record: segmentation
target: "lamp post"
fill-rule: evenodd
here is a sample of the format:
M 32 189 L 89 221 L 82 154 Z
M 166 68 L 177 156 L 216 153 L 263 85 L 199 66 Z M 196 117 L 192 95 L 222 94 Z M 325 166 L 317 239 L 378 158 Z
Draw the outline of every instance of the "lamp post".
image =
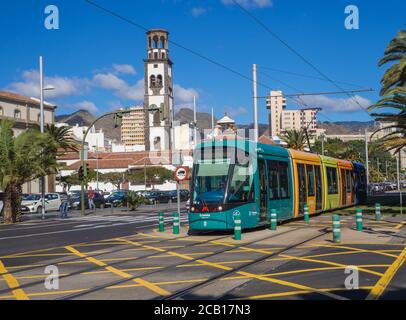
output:
M 40 77 L 40 129 L 41 133 L 44 133 L 45 129 L 44 103 L 44 91 L 50 90 L 54 90 L 54 87 L 50 86 L 44 87 L 43 74 L 43 58 L 41 55 L 39 59 Z M 41 212 L 43 221 L 45 218 L 45 176 L 41 176 L 41 198 L 42 212 Z

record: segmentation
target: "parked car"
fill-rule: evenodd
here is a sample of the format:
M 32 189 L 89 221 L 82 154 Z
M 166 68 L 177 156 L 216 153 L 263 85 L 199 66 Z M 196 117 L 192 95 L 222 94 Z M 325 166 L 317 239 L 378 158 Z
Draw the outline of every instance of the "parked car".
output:
M 147 204 L 162 203 L 169 203 L 171 200 L 171 196 L 169 192 L 167 191 L 148 191 L 150 192 L 146 192 L 144 197 L 146 201 Z
M 183 202 L 188 200 L 189 198 L 189 191 L 187 190 L 180 190 L 180 201 Z M 168 192 L 171 198 L 172 202 L 178 201 L 177 200 L 177 190 L 173 190 Z
M 32 194 L 26 197 L 25 197 L 21 204 L 21 209 L 22 213 L 42 213 L 42 199 L 40 194 Z M 59 211 L 61 204 L 61 199 L 59 193 L 45 193 L 45 212 L 54 211 Z
M 120 190 L 116 191 L 113 191 L 105 200 L 105 205 L 112 207 L 110 206 L 116 207 L 121 206 L 125 204 L 125 199 L 128 192 L 128 190 Z
M 69 208 L 73 210 L 80 210 L 81 208 L 81 193 L 82 192 L 79 191 L 75 192 L 71 192 L 69 198 Z M 103 195 L 102 194 L 98 192 L 94 192 L 94 201 L 93 199 L 96 208 L 100 208 L 103 209 L 106 205 L 106 201 Z M 86 191 L 84 195 L 85 203 L 85 209 L 89 209 L 89 205 L 88 194 Z

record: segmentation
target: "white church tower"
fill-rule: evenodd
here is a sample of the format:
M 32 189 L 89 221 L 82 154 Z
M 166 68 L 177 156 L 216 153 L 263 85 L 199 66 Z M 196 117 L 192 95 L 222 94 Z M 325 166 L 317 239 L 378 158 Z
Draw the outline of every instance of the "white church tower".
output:
M 173 111 L 173 91 L 172 68 L 172 62 L 169 57 L 168 44 L 168 31 L 161 29 L 155 29 L 147 31 L 147 57 L 144 61 L 145 92 L 144 105 L 146 119 L 145 140 L 146 150 L 156 151 L 163 150 L 170 150 L 172 141 L 170 125 L 174 116 Z

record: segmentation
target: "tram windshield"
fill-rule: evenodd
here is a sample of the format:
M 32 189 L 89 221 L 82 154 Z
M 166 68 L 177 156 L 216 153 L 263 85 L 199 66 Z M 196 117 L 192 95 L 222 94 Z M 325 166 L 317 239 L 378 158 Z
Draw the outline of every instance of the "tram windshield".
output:
M 246 164 L 233 163 L 229 157 L 221 159 L 206 159 L 198 160 L 195 165 L 193 187 L 193 203 L 212 204 L 233 203 L 243 203 L 252 200 L 253 196 L 252 182 L 253 178 L 251 171 L 250 161 L 244 161 Z

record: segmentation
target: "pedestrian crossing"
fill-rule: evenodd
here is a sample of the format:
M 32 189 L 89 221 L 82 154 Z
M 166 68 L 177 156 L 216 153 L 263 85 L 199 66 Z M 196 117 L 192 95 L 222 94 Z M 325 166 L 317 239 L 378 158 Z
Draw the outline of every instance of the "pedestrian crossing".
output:
M 158 216 L 154 216 L 150 215 L 148 216 L 144 215 L 140 216 L 116 216 L 109 215 L 105 216 L 96 216 L 76 217 L 72 217 L 68 219 L 71 221 L 76 221 L 85 223 L 104 223 L 114 225 L 133 224 L 147 222 L 158 223 Z M 181 222 L 187 222 L 188 220 L 186 216 L 182 216 L 180 219 Z M 165 217 L 165 221 L 173 221 L 173 216 Z M 88 224 L 84 224 L 83 226 L 89 226 Z

